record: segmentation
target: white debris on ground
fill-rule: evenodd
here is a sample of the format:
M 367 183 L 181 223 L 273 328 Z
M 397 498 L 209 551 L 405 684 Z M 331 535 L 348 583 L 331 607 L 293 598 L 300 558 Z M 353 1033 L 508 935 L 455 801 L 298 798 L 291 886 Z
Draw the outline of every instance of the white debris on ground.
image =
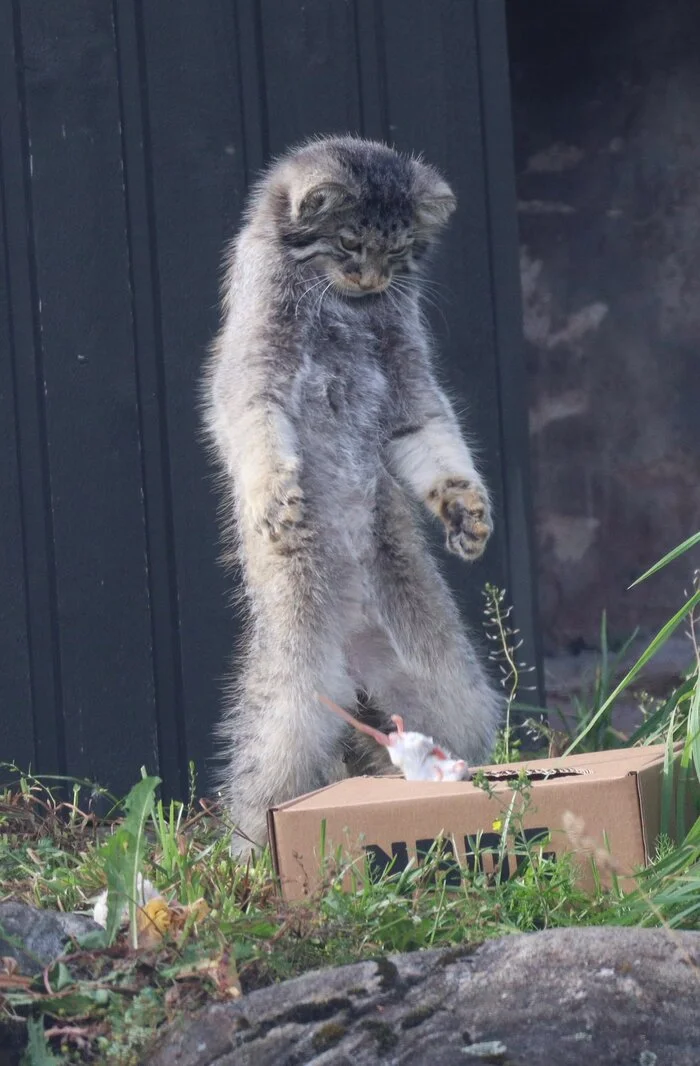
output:
M 137 878 L 137 903 L 142 908 L 151 900 L 156 898 L 160 895 L 151 882 L 138 873 Z M 93 910 L 93 920 L 99 925 L 106 929 L 108 908 L 107 904 L 108 894 L 106 889 L 96 899 Z M 128 920 L 128 904 L 124 904 L 119 921 L 124 922 Z

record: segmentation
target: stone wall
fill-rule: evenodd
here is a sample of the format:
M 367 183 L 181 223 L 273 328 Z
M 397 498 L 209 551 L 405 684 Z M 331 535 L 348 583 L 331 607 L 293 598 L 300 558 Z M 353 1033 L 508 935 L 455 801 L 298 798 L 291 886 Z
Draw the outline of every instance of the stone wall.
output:
M 650 631 L 674 612 L 690 584 L 696 559 L 687 559 L 630 593 L 626 586 L 662 554 L 700 527 L 700 7 L 695 0 L 616 0 L 512 0 L 508 3 L 525 330 L 530 387 L 530 431 L 540 570 L 540 603 L 546 652 L 597 646 L 602 609 L 606 609 L 613 644 L 638 626 Z

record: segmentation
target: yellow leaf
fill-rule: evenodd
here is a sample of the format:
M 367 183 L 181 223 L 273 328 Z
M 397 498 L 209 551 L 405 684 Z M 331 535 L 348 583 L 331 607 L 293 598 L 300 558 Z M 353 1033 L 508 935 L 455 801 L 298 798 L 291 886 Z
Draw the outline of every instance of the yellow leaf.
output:
M 153 946 L 159 942 L 171 924 L 171 913 L 167 903 L 162 897 L 155 897 L 147 902 L 137 913 L 137 926 L 139 946 L 144 947 Z

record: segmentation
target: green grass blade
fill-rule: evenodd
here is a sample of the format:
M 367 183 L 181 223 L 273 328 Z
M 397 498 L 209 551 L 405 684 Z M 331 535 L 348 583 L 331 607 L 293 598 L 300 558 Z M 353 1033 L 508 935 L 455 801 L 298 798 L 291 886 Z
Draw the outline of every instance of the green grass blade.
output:
M 603 694 L 608 683 L 609 673 L 609 652 L 607 634 L 607 615 L 604 609 L 601 616 L 600 639 L 601 660 L 599 668 L 597 672 L 594 693 L 594 706 L 598 707 L 604 698 Z
M 629 587 L 631 589 L 667 565 L 681 555 L 696 545 L 700 543 L 700 532 L 697 532 L 669 552 L 661 559 L 632 583 Z
M 683 843 L 684 847 L 700 849 L 700 817 L 698 817 L 688 833 Z M 698 854 L 698 858 L 700 859 L 700 854 Z
M 596 712 L 585 727 L 564 752 L 565 756 L 570 754 L 593 728 L 617 698 L 629 685 L 690 612 L 700 603 L 700 588 L 694 593 L 671 619 L 662 627 L 630 670 Z
M 688 733 L 679 763 L 678 778 L 676 789 L 676 839 L 684 839 L 686 834 L 686 827 L 685 823 L 687 787 L 691 775 L 692 753 L 692 739 Z
M 108 905 L 107 932 L 108 942 L 112 943 L 119 927 L 122 908 L 126 902 L 129 910 L 131 944 L 137 948 L 137 929 L 136 916 L 139 905 L 138 877 L 141 872 L 146 849 L 146 823 L 153 814 L 155 789 L 160 782 L 160 778 L 144 776 L 130 791 L 124 802 L 126 817 L 123 823 L 102 848 L 108 887 Z
M 696 681 L 695 677 L 691 676 L 685 680 L 657 710 L 631 735 L 624 746 L 631 747 L 641 744 L 650 736 L 660 731 L 663 726 L 665 734 L 670 714 L 673 708 L 678 706 L 689 698 L 695 689 Z
M 27 1027 L 28 1043 L 22 1061 L 27 1066 L 59 1066 L 63 1060 L 55 1057 L 48 1045 L 45 1036 L 43 1015 L 36 1019 L 31 1017 L 27 1021 Z
M 133 844 L 128 871 L 130 926 L 133 947 L 138 947 L 136 916 L 138 906 L 138 876 L 141 871 L 145 854 L 146 824 L 153 812 L 155 790 L 160 782 L 160 778 L 144 776 L 130 792 L 125 802 L 127 817 L 123 827 L 132 836 Z
M 688 727 L 688 736 L 690 741 L 695 772 L 700 782 L 700 672 L 695 679 L 695 683 L 689 712 Z
M 674 709 L 670 717 L 662 775 L 661 798 L 661 810 L 660 825 L 661 833 L 667 836 L 671 835 L 672 827 L 671 823 L 674 783 L 674 772 L 673 729 L 676 710 Z

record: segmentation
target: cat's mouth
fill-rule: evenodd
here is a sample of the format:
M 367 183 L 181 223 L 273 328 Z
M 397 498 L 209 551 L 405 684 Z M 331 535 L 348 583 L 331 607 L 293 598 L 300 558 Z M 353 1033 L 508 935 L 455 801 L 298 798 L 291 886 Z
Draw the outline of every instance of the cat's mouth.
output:
M 370 282 L 358 283 L 352 282 L 344 278 L 336 278 L 333 279 L 337 289 L 344 294 L 356 298 L 383 293 L 389 286 L 391 282 L 391 278 L 384 278 L 374 279 Z

